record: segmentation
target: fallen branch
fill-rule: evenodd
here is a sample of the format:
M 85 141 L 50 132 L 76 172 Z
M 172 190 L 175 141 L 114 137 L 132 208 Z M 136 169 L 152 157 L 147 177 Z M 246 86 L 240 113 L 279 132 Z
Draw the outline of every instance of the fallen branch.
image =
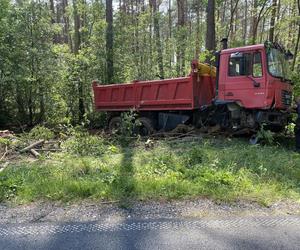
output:
M 62 151 L 62 149 L 56 148 L 46 149 L 43 148 L 39 149 L 35 149 L 35 151 L 42 151 L 49 152 L 47 151 L 51 152 L 50 151 L 54 152 L 58 151 Z
M 4 137 L 9 137 L 13 136 L 13 132 L 12 132 L 8 130 L 0 130 L 0 137 L 6 138 Z
M 4 153 L 0 159 L 1 162 L 3 159 L 4 159 L 8 152 L 8 149 L 6 145 L 5 150 L 5 152 Z
M 37 158 L 41 155 L 34 149 L 30 149 L 30 153 L 35 157 Z
M 44 140 L 40 140 L 36 142 L 31 144 L 32 145 L 30 145 L 26 147 L 19 151 L 22 153 L 30 150 L 35 147 L 44 143 Z
M 179 141 L 182 142 L 188 142 L 192 141 L 201 140 L 203 139 L 203 136 L 201 135 L 188 135 L 190 136 L 175 138 L 170 140 L 173 142 Z
M 48 140 L 50 141 L 45 141 L 44 144 L 46 145 L 48 145 L 51 144 L 49 145 L 54 144 L 58 144 L 62 143 L 58 140 Z
M 0 167 L 0 172 L 1 172 L 7 167 L 9 163 L 7 162 L 6 162 L 1 166 Z
M 193 135 L 195 132 L 194 128 L 193 130 L 190 131 L 185 133 L 181 133 L 177 136 L 173 136 L 166 139 L 173 140 L 189 136 Z

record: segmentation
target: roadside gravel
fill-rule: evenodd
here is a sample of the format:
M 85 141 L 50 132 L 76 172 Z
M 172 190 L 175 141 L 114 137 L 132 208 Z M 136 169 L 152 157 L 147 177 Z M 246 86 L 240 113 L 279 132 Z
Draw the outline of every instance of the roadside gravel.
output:
M 132 202 L 128 209 L 120 207 L 118 203 L 107 203 L 92 201 L 83 201 L 70 204 L 66 204 L 50 202 L 37 202 L 26 205 L 20 205 L 12 207 L 6 204 L 0 204 L 0 224 L 34 222 L 71 222 L 75 221 L 80 222 L 100 221 L 105 222 L 116 222 L 125 218 L 140 219 L 179 218 L 201 218 L 205 217 L 212 218 L 224 218 L 238 216 L 257 216 L 292 215 L 300 215 L 300 203 L 288 201 L 283 201 L 275 203 L 268 207 L 262 206 L 256 203 L 252 203 L 241 201 L 230 204 L 220 203 L 208 199 L 198 198 L 200 199 L 173 201 L 150 201 L 144 202 L 138 201 Z

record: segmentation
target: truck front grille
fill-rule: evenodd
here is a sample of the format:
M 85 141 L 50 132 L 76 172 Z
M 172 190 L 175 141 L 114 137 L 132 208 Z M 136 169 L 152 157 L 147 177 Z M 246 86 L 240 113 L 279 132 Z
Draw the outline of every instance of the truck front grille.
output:
M 281 98 L 282 104 L 286 106 L 290 106 L 292 102 L 292 93 L 288 91 L 284 90 L 282 90 Z

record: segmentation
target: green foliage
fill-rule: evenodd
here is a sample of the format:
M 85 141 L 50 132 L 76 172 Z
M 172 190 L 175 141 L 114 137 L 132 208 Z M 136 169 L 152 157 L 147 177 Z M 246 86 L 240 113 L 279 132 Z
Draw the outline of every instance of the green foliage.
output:
M 62 148 L 71 154 L 77 155 L 80 156 L 101 156 L 106 152 L 112 151 L 116 151 L 116 149 L 112 147 L 108 147 L 111 146 L 107 143 L 106 143 L 104 138 L 97 136 L 89 135 L 89 133 L 82 128 L 80 127 L 76 127 L 78 128 L 74 128 L 71 132 L 71 137 L 62 143 Z
M 77 12 L 81 21 L 79 33 L 79 49 L 75 52 L 75 40 L 74 9 L 71 2 L 65 9 L 61 8 L 59 1 L 54 1 L 54 14 L 47 1 L 16 1 L 2 0 L 0 4 L 0 22 L 0 126 L 5 128 L 27 124 L 31 126 L 38 124 L 46 124 L 51 127 L 60 124 L 80 124 L 89 120 L 89 126 L 103 126 L 105 122 L 105 115 L 97 115 L 94 111 L 91 81 L 97 79 L 106 85 L 107 73 L 106 30 L 105 4 L 100 1 L 77 1 Z M 201 61 L 205 60 L 209 54 L 205 49 L 206 25 L 204 18 L 207 1 L 202 2 L 188 1 L 184 11 L 187 18 L 182 25 L 176 25 L 178 7 L 175 2 L 171 3 L 170 10 L 160 8 L 155 14 L 152 6 L 147 1 L 140 4 L 133 3 L 132 10 L 128 12 L 127 8 L 114 8 L 114 16 L 113 29 L 114 37 L 112 58 L 114 62 L 114 82 L 129 82 L 133 80 L 157 79 L 161 67 L 166 78 L 189 74 L 191 60 L 197 56 Z M 264 16 L 258 24 L 258 36 L 254 39 L 249 31 L 250 22 L 246 25 L 230 13 L 234 6 L 226 6 L 225 1 L 216 1 L 216 8 L 217 15 L 216 22 L 216 42 L 228 36 L 230 47 L 240 46 L 251 44 L 256 38 L 256 43 L 262 43 L 270 36 L 266 25 L 262 25 L 263 20 L 269 22 L 272 13 L 268 2 L 264 6 L 265 1 L 258 1 L 253 10 L 242 1 L 238 5 L 236 11 L 251 19 L 255 13 L 260 13 L 260 7 Z M 298 14 L 295 1 L 283 1 L 278 8 L 280 13 L 286 9 L 292 10 L 282 18 L 277 19 L 275 25 L 275 33 L 280 35 L 275 38 L 293 52 L 296 43 Z M 299 54 L 298 52 L 293 78 L 295 85 L 295 95 L 300 95 L 299 88 Z M 158 21 L 159 31 L 154 28 L 154 22 Z M 161 46 L 161 53 L 157 48 Z M 236 3 L 232 1 L 229 5 Z M 201 51 L 200 55 L 195 54 Z
M 188 153 L 183 156 L 184 160 L 188 167 L 192 167 L 199 164 L 203 163 L 205 160 L 205 156 L 204 152 L 201 148 L 197 147 L 193 147 Z
M 0 126 L 7 127 L 42 124 L 48 127 L 61 127 L 65 130 L 56 136 L 67 140 L 62 143 L 64 153 L 56 154 L 53 161 L 41 161 L 34 163 L 19 163 L 14 167 L 9 167 L 0 174 L 0 199 L 5 200 L 29 201 L 39 199 L 68 200 L 89 197 L 112 199 L 121 199 L 125 197 L 152 198 L 166 197 L 173 198 L 184 196 L 189 197 L 201 195 L 227 200 L 247 198 L 264 203 L 269 200 L 291 197 L 299 200 L 299 156 L 274 145 L 274 136 L 262 128 L 258 135 L 266 142 L 263 146 L 250 146 L 240 142 L 217 143 L 213 141 L 206 141 L 202 144 L 190 143 L 170 144 L 161 142 L 153 148 L 145 150 L 142 146 L 127 148 L 132 139 L 132 133 L 138 125 L 134 111 L 122 115 L 121 134 L 112 141 L 100 136 L 91 135 L 81 127 L 73 127 L 77 124 L 92 127 L 102 127 L 106 122 L 106 114 L 94 112 L 91 80 L 97 79 L 104 84 L 107 77 L 106 30 L 105 5 L 100 1 L 77 1 L 78 12 L 81 23 L 79 49 L 75 51 L 74 7 L 69 3 L 64 14 L 60 5 L 52 12 L 47 1 L 18 1 L 0 0 Z M 195 57 L 197 48 L 201 52 L 199 59 L 203 62 L 209 54 L 205 49 L 206 24 L 204 18 L 207 1 L 197 3 L 188 1 L 185 9 L 188 13 L 185 24 L 177 25 L 178 8 L 174 0 L 168 11 L 161 7 L 156 14 L 147 1 L 127 10 L 118 8 L 114 10 L 114 41 L 113 45 L 114 75 L 114 82 L 129 82 L 135 79 L 157 79 L 161 56 L 165 78 L 188 74 L 190 62 Z M 216 41 L 229 35 L 229 43 L 231 47 L 251 44 L 253 40 L 260 44 L 269 37 L 269 31 L 262 22 L 269 23 L 272 12 L 268 2 L 258 0 L 256 6 L 246 8 L 245 0 L 238 3 L 236 13 L 230 15 L 234 2 L 216 1 Z M 295 1 L 280 2 L 278 17 L 282 16 L 282 10 L 289 10 L 283 18 L 277 18 L 275 23 L 276 39 L 292 51 L 295 51 L 298 15 Z M 51 129 L 38 125 L 27 134 L 22 136 L 20 140 L 50 139 L 55 136 Z M 256 38 L 249 30 L 250 21 L 246 25 L 236 17 L 239 12 L 251 19 L 261 11 L 263 17 L 257 25 L 258 30 Z M 299 57 L 298 53 L 293 77 L 295 97 L 300 94 Z M 158 40 L 154 27 L 154 19 L 158 21 L 160 38 Z M 0 139 L 0 147 L 11 146 L 6 139 Z M 157 44 L 161 44 L 162 53 L 158 53 Z
M 54 132 L 48 128 L 47 128 L 43 126 L 37 126 L 30 130 L 30 132 L 24 136 L 30 139 L 40 139 L 49 140 L 54 138 L 55 136 Z
M 103 112 L 99 112 L 95 111 L 90 113 L 86 116 L 87 122 L 88 127 L 93 128 L 106 128 L 107 126 L 107 113 Z
M 12 142 L 8 139 L 0 137 L 0 149 L 2 145 L 3 146 L 9 146 L 11 143 Z
M 294 73 L 293 71 L 292 77 L 291 79 L 294 85 L 294 97 L 299 97 L 300 95 L 300 73 L 296 71 Z
M 121 126 L 120 131 L 121 135 L 126 136 L 124 137 L 133 136 L 136 127 L 140 126 L 140 124 L 137 118 L 138 114 L 134 111 L 132 110 L 129 112 L 125 112 L 121 114 Z
M 104 139 L 98 136 L 90 136 L 87 131 L 75 130 L 72 134 L 71 138 L 67 139 L 62 145 L 62 148 L 66 150 L 72 154 L 74 154 L 82 156 L 99 156 L 103 154 L 107 149 L 107 147 L 104 143 Z
M 263 124 L 257 134 L 257 137 L 259 141 L 263 141 L 265 144 L 272 145 L 274 142 L 274 132 L 270 131 L 271 130 L 266 130 Z
M 0 200 L 22 203 L 42 199 L 59 200 L 66 201 L 86 198 L 118 200 L 126 207 L 130 199 L 150 199 L 206 196 L 217 200 L 230 201 L 243 199 L 257 202 L 267 205 L 271 202 L 283 199 L 289 199 L 300 200 L 300 156 L 292 151 L 280 146 L 252 146 L 240 140 L 203 140 L 203 142 L 162 142 L 156 143 L 154 149 L 145 149 L 141 144 L 133 147 L 125 148 L 112 144 L 108 145 L 103 139 L 88 135 L 81 131 L 77 131 L 72 139 L 64 145 L 65 152 L 53 154 L 52 160 L 42 160 L 30 163 L 22 162 L 16 163 L 0 173 Z

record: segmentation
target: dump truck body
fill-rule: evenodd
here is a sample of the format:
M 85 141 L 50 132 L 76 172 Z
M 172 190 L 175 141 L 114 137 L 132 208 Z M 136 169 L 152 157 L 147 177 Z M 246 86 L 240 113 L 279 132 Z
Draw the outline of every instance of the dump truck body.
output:
M 95 82 L 93 86 L 95 106 L 97 110 L 110 111 L 124 111 L 132 109 L 139 111 L 181 110 L 191 110 L 198 109 L 205 105 L 211 105 L 212 101 L 215 96 L 215 77 L 208 75 L 201 76 L 196 73 L 191 73 L 188 77 L 184 77 L 164 80 L 144 81 L 135 81 L 131 83 L 106 85 L 100 85 Z

